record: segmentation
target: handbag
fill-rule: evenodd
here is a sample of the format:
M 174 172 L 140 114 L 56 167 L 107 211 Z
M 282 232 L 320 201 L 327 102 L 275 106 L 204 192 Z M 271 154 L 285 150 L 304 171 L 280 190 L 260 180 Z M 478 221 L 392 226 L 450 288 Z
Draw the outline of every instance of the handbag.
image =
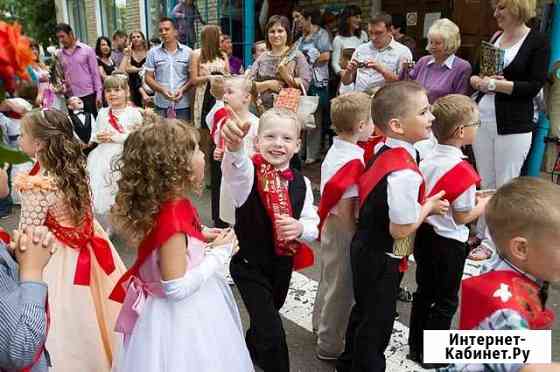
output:
M 274 107 L 286 108 L 298 114 L 304 125 L 303 124 L 304 129 L 315 129 L 316 127 L 315 119 L 314 115 L 319 105 L 319 96 L 308 96 L 304 86 L 300 83 L 300 89 L 294 88 L 283 88 L 279 93 L 274 103 Z

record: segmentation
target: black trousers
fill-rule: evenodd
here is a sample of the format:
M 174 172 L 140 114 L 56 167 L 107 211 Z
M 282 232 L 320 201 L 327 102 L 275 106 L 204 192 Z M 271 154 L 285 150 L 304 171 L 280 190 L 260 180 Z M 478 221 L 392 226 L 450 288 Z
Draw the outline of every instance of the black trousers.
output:
M 84 111 L 87 112 L 91 113 L 96 118 L 98 112 L 96 102 L 96 94 L 95 92 L 91 94 L 79 98 L 83 101 L 84 107 Z
M 250 263 L 242 257 L 233 256 L 230 266 L 230 272 L 249 314 L 250 320 L 250 326 L 246 333 L 246 343 L 254 362 L 266 372 L 289 372 L 290 368 L 288 350 L 285 333 L 279 311 L 285 301 L 288 291 L 292 273 L 293 261 L 292 257 L 273 257 L 267 265 L 259 265 Z
M 432 226 L 424 223 L 418 230 L 415 243 L 414 254 L 417 266 L 416 273 L 417 291 L 414 293 L 410 322 L 409 344 L 411 352 L 423 354 L 423 330 L 450 330 L 451 321 L 458 307 L 458 295 L 466 257 L 467 244 L 453 239 L 449 239 L 436 234 Z
M 352 309 L 347 330 L 345 349 L 337 361 L 336 367 L 338 372 L 385 372 L 386 364 L 384 353 L 389 343 L 393 327 L 400 276 L 398 267 L 400 260 L 389 256 L 378 249 L 353 242 L 351 248 L 351 263 L 353 274 L 353 281 L 355 300 L 355 304 Z

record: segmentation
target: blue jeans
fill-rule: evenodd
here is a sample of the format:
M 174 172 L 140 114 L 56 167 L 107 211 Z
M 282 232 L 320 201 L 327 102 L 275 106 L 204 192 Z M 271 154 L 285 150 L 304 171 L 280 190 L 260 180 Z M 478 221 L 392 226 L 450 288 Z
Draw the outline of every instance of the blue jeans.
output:
M 176 118 L 185 121 L 190 122 L 191 120 L 191 112 L 190 108 L 186 108 L 182 109 L 177 109 L 175 110 L 176 114 Z M 162 108 L 156 107 L 155 109 L 156 113 L 163 117 L 167 117 L 167 108 Z

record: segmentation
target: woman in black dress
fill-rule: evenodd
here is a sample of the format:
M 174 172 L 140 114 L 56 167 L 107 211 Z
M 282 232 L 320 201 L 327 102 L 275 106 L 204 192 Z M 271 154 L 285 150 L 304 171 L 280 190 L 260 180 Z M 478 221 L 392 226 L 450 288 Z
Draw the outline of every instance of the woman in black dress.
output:
M 116 67 L 111 57 L 111 53 L 112 49 L 111 42 L 108 37 L 102 36 L 97 39 L 95 50 L 97 57 L 98 66 L 102 82 L 115 71 Z M 104 93 L 103 96 L 103 107 L 107 107 L 107 103 Z
M 127 73 L 128 77 L 131 99 L 135 106 L 142 107 L 151 102 L 151 97 L 146 93 L 142 87 L 142 78 L 140 73 L 146 60 L 146 56 L 148 48 L 144 34 L 140 31 L 134 31 L 130 33 L 129 37 L 130 45 L 124 50 L 125 55 L 120 66 L 120 70 Z

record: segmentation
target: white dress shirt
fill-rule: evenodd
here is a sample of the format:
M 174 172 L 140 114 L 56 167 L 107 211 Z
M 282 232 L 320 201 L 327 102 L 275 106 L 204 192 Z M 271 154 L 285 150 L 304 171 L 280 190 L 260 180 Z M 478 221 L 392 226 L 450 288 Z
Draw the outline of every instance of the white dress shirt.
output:
M 451 207 L 445 215 L 432 215 L 427 218 L 427 222 L 433 226 L 435 232 L 439 235 L 446 238 L 466 242 L 468 239 L 469 231 L 466 225 L 457 225 L 453 217 L 453 211 L 462 212 L 467 212 L 471 210 L 475 207 L 476 195 L 476 185 L 472 185 L 451 203 Z M 438 144 L 430 155 L 420 163 L 420 168 L 426 182 L 426 194 L 428 195 L 439 180 L 444 175 L 465 158 L 460 148 L 447 145 Z
M 223 180 L 227 185 L 230 191 L 233 201 L 234 206 L 237 208 L 241 207 L 247 200 L 253 188 L 255 174 L 253 162 L 252 163 L 243 146 L 239 151 L 235 152 L 226 151 L 222 163 L 222 170 Z M 305 176 L 306 193 L 303 208 L 299 220 L 303 227 L 303 231 L 299 240 L 312 241 L 318 238 L 318 231 L 319 217 L 313 203 L 313 195 L 310 181 Z
M 323 195 L 324 187 L 337 172 L 350 161 L 358 159 L 363 163 L 364 151 L 362 148 L 355 144 L 342 140 L 337 137 L 335 137 L 332 144 L 325 157 L 321 166 L 321 186 L 320 184 L 321 195 Z M 353 184 L 346 190 L 341 199 L 356 198 L 358 197 L 358 189 L 357 184 Z M 331 213 L 336 214 L 336 205 L 331 211 Z

